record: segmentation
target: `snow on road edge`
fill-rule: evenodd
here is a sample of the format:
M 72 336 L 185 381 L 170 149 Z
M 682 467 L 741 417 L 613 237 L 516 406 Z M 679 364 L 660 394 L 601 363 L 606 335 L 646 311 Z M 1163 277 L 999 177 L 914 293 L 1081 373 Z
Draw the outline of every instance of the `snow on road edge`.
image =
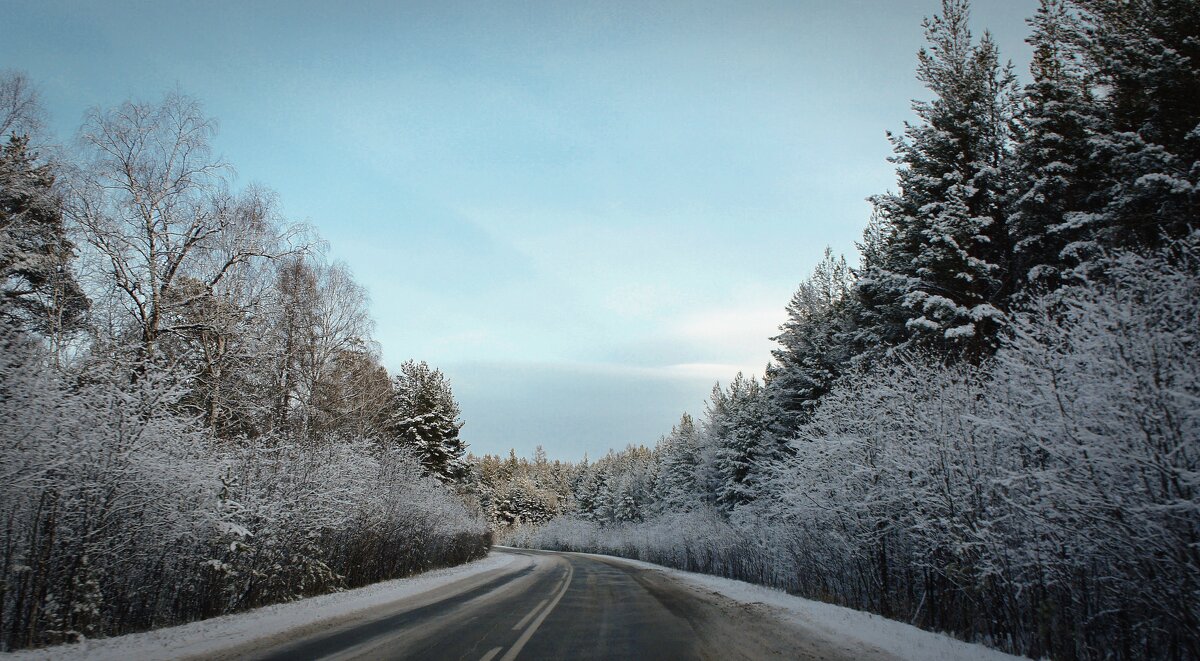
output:
M 930 632 L 902 622 L 861 611 L 798 597 L 776 589 L 712 575 L 688 572 L 646 562 L 602 554 L 578 553 L 662 572 L 682 581 L 743 603 L 759 603 L 775 609 L 784 620 L 799 626 L 818 628 L 837 638 L 852 639 L 883 650 L 908 661 L 1010 661 L 1026 658 L 1014 656 L 982 645 L 964 642 L 944 634 Z
M 483 559 L 454 567 L 430 571 L 414 576 L 379 583 L 352 590 L 324 595 L 151 631 L 46 648 L 0 654 L 0 660 L 70 659 L 91 661 L 164 660 L 185 656 L 208 655 L 327 619 L 349 615 L 424 593 L 481 573 L 505 567 L 517 561 L 520 556 L 492 553 Z

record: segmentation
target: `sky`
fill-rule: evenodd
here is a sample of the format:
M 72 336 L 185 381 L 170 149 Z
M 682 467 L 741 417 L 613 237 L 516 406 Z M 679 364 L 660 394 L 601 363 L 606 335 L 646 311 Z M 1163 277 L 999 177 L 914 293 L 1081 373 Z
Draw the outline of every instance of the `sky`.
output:
M 385 367 L 395 370 L 406 359 L 425 360 L 448 375 L 466 421 L 462 434 L 474 453 L 530 453 L 539 444 L 554 458 L 575 460 L 632 444 L 652 445 L 686 411 L 699 416 L 715 381 L 727 382 L 739 371 L 762 374 L 791 294 L 829 247 L 851 259 L 871 210 L 867 197 L 895 187 L 886 130 L 901 131 L 915 99 L 929 98 L 914 75 L 924 17 L 938 10 L 936 0 L 793 0 L 789 2 L 516 2 L 32 1 L 0 0 L 0 67 L 22 70 L 39 86 L 55 135 L 69 144 L 87 110 L 133 99 L 154 101 L 175 88 L 197 98 L 220 126 L 213 148 L 237 170 L 238 185 L 262 184 L 276 191 L 287 218 L 312 224 L 368 290 Z M 1037 0 L 974 0 L 972 17 L 976 35 L 988 28 L 1021 74 L 1029 62 L 1025 22 Z

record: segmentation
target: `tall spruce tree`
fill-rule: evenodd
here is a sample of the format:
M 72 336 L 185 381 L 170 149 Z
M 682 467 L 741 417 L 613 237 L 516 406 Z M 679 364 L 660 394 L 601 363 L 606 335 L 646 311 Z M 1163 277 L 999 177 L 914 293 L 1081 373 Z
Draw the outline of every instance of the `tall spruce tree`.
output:
M 440 370 L 431 369 L 427 363 L 410 360 L 404 363 L 393 381 L 393 401 L 392 412 L 387 425 L 394 442 L 416 453 L 427 473 L 445 482 L 461 482 L 468 475 L 468 465 L 465 458 L 466 446 L 458 434 L 463 424 L 459 419 L 460 409 L 454 398 L 448 381 Z
M 1196 226 L 1200 211 L 1200 0 L 1074 0 L 1083 12 L 1087 28 L 1087 55 L 1097 74 L 1097 84 L 1104 92 L 1101 100 L 1105 122 L 1103 129 L 1093 140 L 1094 156 L 1103 166 L 1103 185 L 1096 190 L 1101 210 L 1091 218 L 1091 229 L 1103 247 L 1156 246 L 1163 238 L 1180 237 Z
M 54 341 L 60 339 L 64 333 L 80 326 L 90 304 L 69 267 L 74 254 L 74 245 L 67 237 L 60 200 L 54 189 L 54 177 L 49 165 L 37 163 L 27 137 L 12 135 L 0 153 L 0 320 L 25 330 L 35 332 Z
M 696 471 L 699 460 L 699 449 L 697 445 L 697 431 L 692 417 L 685 412 L 679 422 L 662 441 L 659 448 L 661 457 L 656 485 L 656 495 L 662 510 L 676 512 L 687 511 L 695 507 L 698 501 Z
M 904 256 L 890 248 L 896 228 L 876 211 L 871 217 L 863 233 L 863 240 L 856 244 L 860 257 L 860 266 L 856 274 L 852 306 L 850 310 L 854 324 L 851 347 L 854 362 L 870 362 L 890 348 L 902 344 L 907 334 L 904 323 L 908 314 L 902 303 L 902 294 L 908 289 L 907 278 L 902 275 Z
M 1083 32 L 1079 16 L 1062 0 L 1042 0 L 1036 15 L 1028 21 L 1033 31 L 1027 41 L 1035 49 L 1030 68 L 1032 82 L 1025 88 L 1017 123 L 1019 140 L 1014 155 L 1014 192 L 1009 227 L 1014 249 L 1012 267 L 1014 289 L 1033 285 L 1052 289 L 1059 284 L 1063 267 L 1073 266 L 1095 250 L 1089 236 L 1084 230 L 1093 210 L 1097 169 L 1091 157 L 1093 139 L 1098 130 L 1098 110 L 1091 86 L 1093 75 L 1084 62 L 1081 50 Z
M 747 378 L 740 372 L 729 385 L 719 404 L 710 408 L 709 433 L 713 434 L 715 443 L 716 485 L 715 501 L 719 507 L 728 512 L 753 501 L 758 495 L 758 479 L 761 474 L 760 466 L 777 457 L 778 438 L 771 431 L 767 396 L 758 380 L 753 377 Z
M 897 156 L 899 192 L 872 197 L 878 217 L 887 228 L 876 228 L 875 259 L 868 262 L 858 285 L 871 323 L 880 326 L 883 341 L 923 345 L 972 358 L 990 352 L 1003 322 L 1003 306 L 1010 293 L 1007 268 L 1011 251 L 1005 225 L 1003 164 L 1007 157 L 1018 90 L 1010 67 L 1001 66 L 997 48 L 988 33 L 976 44 L 968 27 L 969 3 L 965 0 L 943 0 L 942 14 L 924 22 L 928 47 L 919 52 L 918 78 L 934 93 L 933 101 L 913 103 L 919 123 L 906 125 L 903 136 L 890 135 Z
M 848 307 L 852 302 L 853 276 L 843 256 L 834 257 L 831 248 L 826 247 L 823 259 L 807 280 L 800 285 L 786 308 L 787 318 L 774 340 L 781 346 L 771 352 L 775 361 L 767 370 L 765 379 L 767 390 L 781 417 L 784 428 L 793 428 L 807 419 L 823 395 L 827 393 L 851 357 L 852 315 Z

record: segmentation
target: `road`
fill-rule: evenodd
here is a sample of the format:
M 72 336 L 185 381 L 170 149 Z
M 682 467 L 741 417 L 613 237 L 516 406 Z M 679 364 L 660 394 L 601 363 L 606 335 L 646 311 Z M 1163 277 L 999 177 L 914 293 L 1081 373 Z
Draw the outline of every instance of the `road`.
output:
M 593 556 L 510 549 L 495 550 L 521 556 L 512 564 L 346 621 L 329 623 L 289 634 L 287 640 L 266 640 L 221 657 L 278 661 L 300 659 L 460 659 L 472 661 L 512 661 L 516 659 L 823 659 L 887 658 L 878 651 L 836 641 L 779 620 L 761 606 L 739 603 L 681 582 L 665 574 Z

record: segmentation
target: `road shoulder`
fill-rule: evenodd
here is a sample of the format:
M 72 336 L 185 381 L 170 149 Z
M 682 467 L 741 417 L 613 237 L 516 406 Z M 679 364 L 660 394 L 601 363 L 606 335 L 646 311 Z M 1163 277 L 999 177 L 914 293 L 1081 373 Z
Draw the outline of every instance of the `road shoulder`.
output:
M 640 581 L 648 587 L 665 582 L 651 578 L 655 574 L 670 579 L 709 599 L 728 613 L 729 621 L 742 623 L 750 627 L 739 629 L 753 639 L 761 638 L 769 643 L 769 632 L 775 629 L 766 620 L 782 623 L 796 635 L 794 640 L 806 648 L 815 644 L 834 653 L 864 659 L 902 659 L 908 661 L 1012 661 L 1023 659 L 984 646 L 965 642 L 943 634 L 926 631 L 905 623 L 864 612 L 798 597 L 779 590 L 735 580 L 674 569 L 641 561 L 599 554 L 578 553 L 583 556 L 614 564 L 621 564 L 647 573 Z M 765 636 L 753 635 L 760 628 Z
M 209 659 L 238 658 L 294 638 L 368 618 L 402 600 L 404 608 L 415 607 L 473 587 L 505 573 L 517 571 L 530 561 L 525 557 L 502 552 L 493 552 L 483 559 L 462 565 L 349 590 L 146 632 L 0 655 L 4 661 L 61 659 L 85 661 L 164 660 L 192 657 Z

